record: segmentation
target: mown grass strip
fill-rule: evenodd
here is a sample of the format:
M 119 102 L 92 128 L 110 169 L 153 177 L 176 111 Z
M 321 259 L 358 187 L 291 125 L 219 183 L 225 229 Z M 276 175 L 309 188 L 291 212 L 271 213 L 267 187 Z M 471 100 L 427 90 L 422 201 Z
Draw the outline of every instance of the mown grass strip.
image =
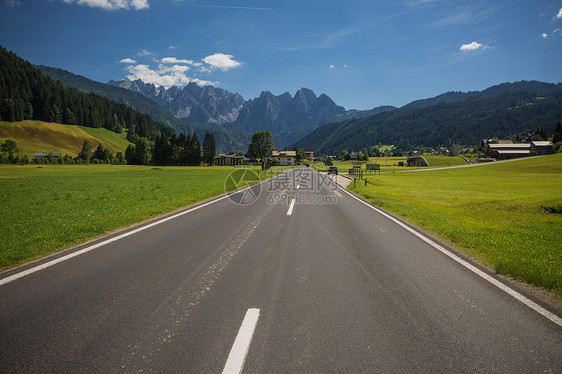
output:
M 93 165 L 77 166 L 45 165 L 41 166 L 0 166 L 0 205 L 3 211 L 0 217 L 0 268 L 2 269 L 28 261 L 84 241 L 104 233 L 202 201 L 225 192 L 225 180 L 234 167 L 164 167 Z
M 368 177 L 369 185 L 358 184 L 354 190 L 376 205 L 397 214 L 451 242 L 458 247 L 481 259 L 499 273 L 509 275 L 521 280 L 562 291 L 562 214 L 553 213 L 544 207 L 559 207 L 562 200 L 562 154 L 480 167 L 430 171 L 422 173 L 391 173 Z

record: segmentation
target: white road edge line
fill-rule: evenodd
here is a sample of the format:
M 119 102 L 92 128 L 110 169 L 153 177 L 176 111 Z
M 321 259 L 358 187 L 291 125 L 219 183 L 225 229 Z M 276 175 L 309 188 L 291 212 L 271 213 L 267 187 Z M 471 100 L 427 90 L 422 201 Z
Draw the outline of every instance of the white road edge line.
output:
M 372 205 L 360 199 L 344 188 L 342 188 L 348 195 L 407 230 L 433 247 L 458 263 L 500 289 L 553 322 L 562 327 L 562 318 L 547 310 L 515 290 L 509 287 L 476 267 L 428 238 L 397 219 Z
M 36 266 L 18 273 L 16 273 L 0 280 L 0 286 L 49 267 L 72 258 L 88 252 L 106 245 L 132 235 L 160 224 L 174 219 L 227 198 L 230 196 L 228 194 L 171 216 L 167 217 L 130 231 L 90 246 Z M 232 193 L 237 193 L 242 192 L 259 184 L 254 184 Z M 265 180 L 259 183 L 265 183 Z
M 222 373 L 225 374 L 237 374 L 241 373 L 244 365 L 258 320 L 259 319 L 260 309 L 252 308 L 247 311 L 239 331 L 230 352 L 226 363 Z
M 292 215 L 296 200 L 296 199 L 292 198 L 290 203 L 289 208 L 287 212 L 287 216 L 291 216 Z

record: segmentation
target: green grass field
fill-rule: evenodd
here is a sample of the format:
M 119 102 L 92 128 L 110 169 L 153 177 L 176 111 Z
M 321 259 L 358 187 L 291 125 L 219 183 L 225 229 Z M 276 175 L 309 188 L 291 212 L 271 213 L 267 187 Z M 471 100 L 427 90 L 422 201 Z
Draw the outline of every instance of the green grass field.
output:
M 402 162 L 404 166 L 407 164 L 407 156 L 391 157 L 386 158 L 384 157 L 370 157 L 368 162 L 363 161 L 362 169 L 365 170 L 365 164 L 381 164 L 381 173 L 408 170 L 419 169 L 419 167 L 414 168 L 405 166 L 399 167 L 399 163 Z M 451 157 L 443 155 L 424 155 L 425 159 L 430 163 L 431 167 L 445 167 L 452 166 L 467 165 L 466 161 L 460 157 Z M 349 160 L 345 161 L 334 161 L 333 165 L 337 167 L 341 173 L 347 173 L 349 169 L 353 167 L 354 160 Z M 319 171 L 327 171 L 327 166 L 318 166 Z
M 131 144 L 126 138 L 126 134 L 125 132 L 118 134 L 112 131 L 102 128 L 94 128 L 83 126 L 77 126 L 81 129 L 90 135 L 104 143 L 109 145 L 113 147 L 116 151 L 120 151 L 124 154 L 127 147 Z
M 60 153 L 63 155 L 67 154 L 72 157 L 76 157 L 81 150 L 84 140 L 89 139 L 94 147 L 101 143 L 104 148 L 108 148 L 115 154 L 118 150 L 124 153 L 129 143 L 122 135 L 116 134 L 106 129 L 97 129 L 80 126 L 65 125 L 61 124 L 27 120 L 19 122 L 0 122 L 0 142 L 10 139 L 15 140 L 23 155 L 27 155 L 31 159 L 35 153 L 39 152 Z
M 0 269 L 4 269 L 79 243 L 105 233 L 224 193 L 226 177 L 236 168 L 228 167 L 165 167 L 94 165 L 43 165 L 15 166 L 1 165 L 0 170 L 0 205 L 3 211 L 0 217 Z
M 397 214 L 444 239 L 495 268 L 496 272 L 509 275 L 521 280 L 562 291 L 562 215 L 548 212 L 562 209 L 562 154 L 505 163 L 469 168 L 439 170 L 420 173 L 390 173 L 368 177 L 369 185 L 358 184 L 354 191 L 378 206 Z
M 464 159 L 459 156 L 434 155 L 433 155 L 424 155 L 424 158 L 427 160 L 431 167 L 445 167 L 452 166 L 469 165 Z

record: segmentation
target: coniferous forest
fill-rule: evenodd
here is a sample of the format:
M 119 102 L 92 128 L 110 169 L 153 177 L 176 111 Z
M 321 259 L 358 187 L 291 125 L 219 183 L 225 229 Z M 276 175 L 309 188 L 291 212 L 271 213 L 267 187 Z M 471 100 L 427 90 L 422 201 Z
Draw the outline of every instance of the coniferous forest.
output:
M 152 140 L 160 133 L 170 136 L 174 133 L 173 129 L 155 121 L 148 115 L 139 112 L 125 105 L 114 102 L 94 94 L 80 92 L 74 89 L 64 87 L 59 81 L 55 81 L 45 75 L 31 64 L 0 46 L 0 120 L 12 122 L 29 119 L 73 125 L 78 124 L 89 127 L 97 128 L 101 127 L 119 133 L 125 128 L 132 134 Z

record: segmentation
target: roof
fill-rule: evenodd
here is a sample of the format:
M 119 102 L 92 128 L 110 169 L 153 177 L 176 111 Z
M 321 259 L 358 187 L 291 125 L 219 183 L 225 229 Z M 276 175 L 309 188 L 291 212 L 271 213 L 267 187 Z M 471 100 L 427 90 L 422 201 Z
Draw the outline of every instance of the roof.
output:
M 536 147 L 546 147 L 551 146 L 554 144 L 550 141 L 532 141 L 532 143 L 531 144 Z
M 272 151 L 272 156 L 275 157 L 296 157 L 296 151 Z
M 521 149 L 521 150 L 530 148 L 530 144 L 526 143 L 515 143 L 511 144 L 488 144 L 488 147 L 495 150 L 502 149 L 510 149 L 514 150 Z
M 528 155 L 530 154 L 530 150 L 497 150 L 497 153 L 500 154 L 513 154 L 524 155 Z
M 215 158 L 230 158 L 242 159 L 246 158 L 243 156 L 232 155 L 218 154 L 220 155 L 215 156 Z
M 39 152 L 34 154 L 34 157 L 50 157 L 48 156 L 55 157 L 60 157 L 61 155 L 61 153 L 51 153 L 43 152 Z
M 490 139 L 482 139 L 482 142 L 486 144 L 512 144 L 513 142 L 512 140 L 508 139 L 500 139 L 496 140 L 500 143 L 491 143 L 494 139 L 492 138 Z

